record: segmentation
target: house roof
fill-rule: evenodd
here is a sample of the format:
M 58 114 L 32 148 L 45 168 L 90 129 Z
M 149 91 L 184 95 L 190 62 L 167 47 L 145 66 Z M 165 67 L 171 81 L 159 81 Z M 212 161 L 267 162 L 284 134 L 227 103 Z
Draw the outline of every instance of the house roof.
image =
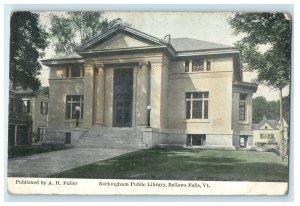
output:
M 48 65 L 54 64 L 58 64 L 65 61 L 68 62 L 71 60 L 82 61 L 83 57 L 87 54 L 95 53 L 100 52 L 105 52 L 120 51 L 118 50 L 112 50 L 106 49 L 102 51 L 98 50 L 92 51 L 98 45 L 108 41 L 113 36 L 119 33 L 123 33 L 129 35 L 146 42 L 150 43 L 152 46 L 146 47 L 142 49 L 152 49 L 157 48 L 164 49 L 173 56 L 177 56 L 176 52 L 177 53 L 183 52 L 187 53 L 192 52 L 210 52 L 214 51 L 218 53 L 217 54 L 221 52 L 221 50 L 226 50 L 226 53 L 237 53 L 233 46 L 231 46 L 210 42 L 195 39 L 191 38 L 171 38 L 169 34 L 165 36 L 169 36 L 169 39 L 161 39 L 150 35 L 143 32 L 130 27 L 121 23 L 119 23 L 110 28 L 103 32 L 99 35 L 83 44 L 77 49 L 75 53 L 68 55 L 56 57 L 50 59 L 46 59 L 42 60 L 43 64 Z M 124 48 L 122 48 L 123 51 L 128 51 Z M 135 48 L 128 48 L 131 49 L 137 49 Z
M 84 58 L 80 55 L 76 53 L 71 53 L 73 54 L 68 54 L 63 56 L 59 56 L 51 58 L 53 60 L 68 59 L 82 59 Z
M 44 95 L 48 95 L 49 93 L 49 87 L 42 87 L 44 86 L 40 87 L 37 91 L 34 91 L 31 89 L 30 88 L 24 89 L 20 87 L 21 88 L 16 88 L 14 91 L 13 89 L 14 93 L 24 96 L 25 95 L 35 95 L 39 94 Z
M 234 90 L 239 90 L 237 91 L 248 93 L 248 92 L 253 93 L 255 93 L 257 91 L 258 85 L 258 84 L 247 82 L 234 82 L 233 87 Z
M 171 38 L 170 42 L 174 49 L 178 52 L 186 51 L 207 50 L 222 49 L 226 49 L 230 48 L 231 49 L 235 47 L 231 46 L 215 43 L 201 40 L 190 38 Z
M 279 129 L 277 128 L 278 122 L 277 120 L 270 120 L 265 117 L 267 116 L 264 116 L 262 120 L 257 124 L 252 124 L 253 131 L 254 130 L 258 130 L 262 128 L 262 125 L 263 127 L 266 123 L 267 124 L 273 129 Z

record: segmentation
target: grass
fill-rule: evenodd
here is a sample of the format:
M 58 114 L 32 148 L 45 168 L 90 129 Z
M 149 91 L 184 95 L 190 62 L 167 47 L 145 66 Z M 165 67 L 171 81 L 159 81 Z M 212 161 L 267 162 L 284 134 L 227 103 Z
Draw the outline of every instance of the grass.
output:
M 164 180 L 201 180 L 244 181 L 276 181 L 283 182 L 288 181 L 288 168 L 287 163 L 280 162 L 279 157 L 273 153 L 265 152 L 234 151 L 212 150 L 205 150 L 181 148 L 153 148 L 155 149 L 144 150 L 134 153 L 129 154 L 112 159 L 69 170 L 50 177 L 67 178 L 83 178 L 116 179 L 141 179 Z
M 66 147 L 62 146 L 56 146 L 52 145 L 46 146 L 39 146 L 25 145 L 23 146 L 9 146 L 8 149 L 8 157 L 10 158 L 23 157 L 25 156 L 37 154 L 50 152 L 52 151 L 56 151 L 64 149 L 66 149 Z

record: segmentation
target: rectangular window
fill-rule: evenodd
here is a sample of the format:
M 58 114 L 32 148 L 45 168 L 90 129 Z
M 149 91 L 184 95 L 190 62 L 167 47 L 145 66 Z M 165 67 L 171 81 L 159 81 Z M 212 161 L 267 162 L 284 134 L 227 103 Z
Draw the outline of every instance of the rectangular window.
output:
M 186 119 L 208 119 L 208 101 L 209 93 L 207 92 L 187 92 L 186 95 Z
M 211 71 L 211 60 L 207 60 L 206 63 L 206 71 Z
M 80 77 L 84 77 L 84 72 L 83 65 L 81 64 L 71 64 L 73 65 L 68 65 L 66 68 L 66 76 L 67 78 Z
M 192 71 L 195 72 L 200 71 L 204 71 L 204 60 L 202 59 L 196 59 L 192 60 Z
M 66 98 L 66 119 L 77 119 L 77 116 L 79 119 L 83 119 L 83 110 L 84 100 L 83 95 L 67 95 Z M 79 108 L 79 111 L 75 109 L 78 108 Z
M 241 121 L 245 121 L 246 119 L 246 100 L 247 94 L 240 94 L 239 105 L 239 120 Z
M 240 136 L 240 140 L 239 143 L 240 147 L 244 147 L 243 148 L 247 147 L 248 137 L 249 136 Z
M 206 135 L 204 134 L 188 134 L 186 140 L 186 146 L 205 146 L 206 144 Z
M 30 100 L 22 100 L 22 112 L 25 113 L 30 113 Z
M 260 139 L 267 139 L 267 134 L 260 134 Z
M 212 59 L 203 59 L 197 58 L 199 59 L 185 60 L 185 72 L 197 72 L 206 71 L 211 71 L 212 69 Z M 191 60 L 191 71 L 190 70 L 190 68 L 189 64 Z
M 45 132 L 45 129 L 47 128 L 43 127 L 39 127 L 37 131 L 38 141 L 40 141 L 44 140 L 46 130 Z
M 274 134 L 268 134 L 268 139 L 274 139 Z
M 40 110 L 41 114 L 48 114 L 48 102 L 44 101 L 42 101 L 40 105 Z
M 185 60 L 185 72 L 189 72 L 189 60 Z

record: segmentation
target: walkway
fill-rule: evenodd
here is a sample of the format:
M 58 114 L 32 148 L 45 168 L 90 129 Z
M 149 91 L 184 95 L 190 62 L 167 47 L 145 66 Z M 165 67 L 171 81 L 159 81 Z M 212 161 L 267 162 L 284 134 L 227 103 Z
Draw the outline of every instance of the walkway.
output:
M 129 153 L 136 151 L 132 149 L 115 149 L 93 148 L 72 148 L 68 149 L 46 153 L 17 158 L 11 159 L 8 160 L 8 177 L 47 177 L 50 175 L 82 166 L 119 156 L 124 154 Z

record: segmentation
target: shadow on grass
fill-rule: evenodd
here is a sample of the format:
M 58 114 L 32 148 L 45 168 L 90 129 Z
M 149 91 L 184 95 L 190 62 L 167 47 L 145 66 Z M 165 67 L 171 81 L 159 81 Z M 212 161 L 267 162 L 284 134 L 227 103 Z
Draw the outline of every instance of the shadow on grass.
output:
M 288 180 L 288 166 L 275 161 L 278 159 L 273 157 L 272 154 L 252 153 L 251 156 L 246 153 L 242 153 L 235 151 L 219 151 L 197 150 L 192 150 L 180 148 L 165 149 L 151 149 L 129 155 L 123 156 L 113 159 L 81 167 L 51 176 L 52 177 L 77 178 L 118 179 L 140 179 L 163 180 L 195 180 L 250 181 L 273 181 L 284 182 Z M 263 161 L 264 158 L 273 160 L 271 162 Z
M 62 145 L 49 145 L 43 146 L 37 145 L 39 146 L 29 145 L 25 145 L 23 146 L 9 146 L 8 149 L 8 157 L 9 159 L 14 158 L 23 157 L 31 155 L 44 153 L 62 150 L 67 149 L 69 148 Z

